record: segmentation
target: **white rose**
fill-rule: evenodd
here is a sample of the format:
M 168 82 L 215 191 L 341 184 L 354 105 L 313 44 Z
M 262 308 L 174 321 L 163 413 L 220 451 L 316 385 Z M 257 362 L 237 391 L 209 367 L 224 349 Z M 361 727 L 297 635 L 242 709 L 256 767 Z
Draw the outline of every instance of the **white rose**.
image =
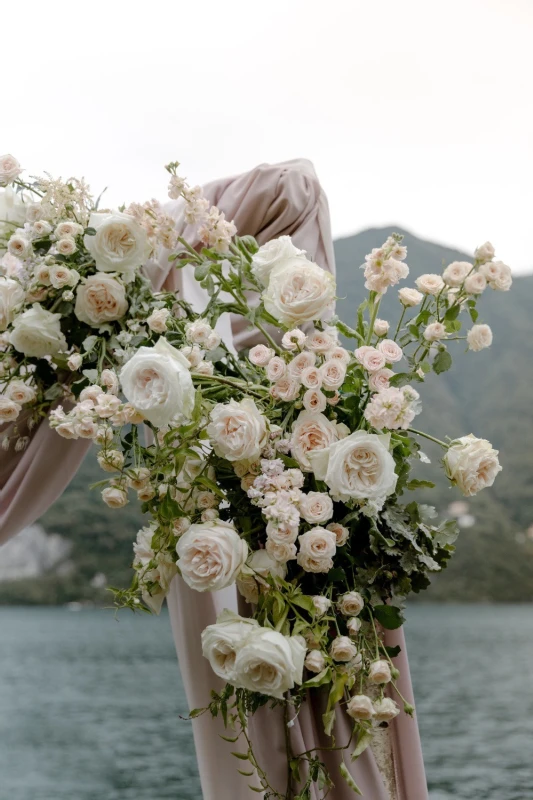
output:
M 374 711 L 371 699 L 365 695 L 356 695 L 351 697 L 346 707 L 347 714 L 351 717 L 358 720 L 368 720 L 372 718 L 374 714 Z
M 393 371 L 387 368 L 382 369 L 370 374 L 368 380 L 368 384 L 370 389 L 375 392 L 379 392 L 389 388 L 390 386 L 390 378 L 394 375 Z
M 32 246 L 31 241 L 24 236 L 19 234 L 15 234 L 9 239 L 8 246 L 8 252 L 21 259 L 28 257 L 32 252 Z
M 331 600 L 323 595 L 316 595 L 312 597 L 312 599 L 317 615 L 320 616 L 324 615 L 329 609 L 331 606 Z
M 316 357 L 314 353 L 308 351 L 304 351 L 295 356 L 288 364 L 287 371 L 289 376 L 296 379 L 300 379 L 304 371 L 311 367 L 314 367 L 316 361 Z
M 260 344 L 251 348 L 249 352 L 249 359 L 254 365 L 261 366 L 266 366 L 273 357 L 275 352 L 270 348 L 262 344 Z
M 7 187 L 5 190 L 0 192 L 0 233 L 4 234 L 13 232 L 13 226 L 5 223 L 12 223 L 18 227 L 22 227 L 26 219 L 26 206 L 23 201 L 21 194 L 14 191 L 11 187 Z
M 292 428 L 291 445 L 292 456 L 297 460 L 302 470 L 311 472 L 312 468 L 309 456 L 314 450 L 322 450 L 338 440 L 338 434 L 335 424 L 329 420 L 321 413 L 306 410 L 300 413 Z
M 492 344 L 493 336 L 490 326 L 483 324 L 479 324 L 473 326 L 467 333 L 467 338 L 468 348 L 473 351 L 476 352 L 488 347 Z
M 183 578 L 187 585 L 198 591 L 214 591 L 233 584 L 244 566 L 248 555 L 248 545 L 238 534 L 232 524 L 216 519 L 209 522 L 191 525 L 178 542 L 176 548 L 179 558 L 178 564 Z
M 259 282 L 264 286 L 268 285 L 270 273 L 277 266 L 295 257 L 300 256 L 305 252 L 296 248 L 293 244 L 290 236 L 282 236 L 277 239 L 272 240 L 260 247 L 253 257 L 251 266 L 252 272 Z
M 234 686 L 281 699 L 286 692 L 302 682 L 303 669 L 306 652 L 306 645 L 303 636 L 287 637 L 276 631 L 264 628 L 259 628 L 252 631 L 237 653 L 234 668 Z
M 292 402 L 298 397 L 300 390 L 300 384 L 298 380 L 285 376 L 280 379 L 271 387 L 270 392 L 271 396 L 284 402 Z
M 512 282 L 512 274 L 510 269 L 507 265 L 500 261 L 486 263 L 481 266 L 479 272 L 483 274 L 491 288 L 500 291 L 507 291 L 511 288 Z
M 302 402 L 305 410 L 313 412 L 323 412 L 327 406 L 327 398 L 319 389 L 309 389 L 303 394 Z
M 360 630 L 362 625 L 361 620 L 357 617 L 352 617 L 347 621 L 346 625 L 350 636 L 356 636 Z
M 21 405 L 12 400 L 4 395 L 0 395 L 0 423 L 10 422 L 17 419 L 21 411 Z
M 32 230 L 33 234 L 37 237 L 41 238 L 46 236 L 50 234 L 52 230 L 51 224 L 45 220 L 38 220 L 33 223 Z
M 108 507 L 116 509 L 124 507 L 128 502 L 127 492 L 119 487 L 107 487 L 102 492 L 102 498 Z
M 67 237 L 60 240 L 56 243 L 56 248 L 58 253 L 62 255 L 67 256 L 71 255 L 77 251 L 77 246 L 75 240 L 69 237 Z
M 266 551 L 271 557 L 271 558 L 285 565 L 288 561 L 296 558 L 296 547 L 288 538 L 284 541 L 283 541 L 269 537 L 266 543 Z
M 54 233 L 58 240 L 65 239 L 63 238 L 73 239 L 77 236 L 82 234 L 84 230 L 83 226 L 71 220 L 67 220 L 59 223 L 56 227 Z
M 283 348 L 291 352 L 303 348 L 307 341 L 307 337 L 305 333 L 298 329 L 293 329 L 283 334 L 281 342 Z
M 471 294 L 478 295 L 482 293 L 485 289 L 487 285 L 487 281 L 485 277 L 482 273 L 473 273 L 467 277 L 464 284 L 464 288 L 467 294 Z
M 300 513 L 304 520 L 310 524 L 315 525 L 327 522 L 333 515 L 333 504 L 331 499 L 328 494 L 317 492 L 310 492 L 303 495 L 299 505 Z
M 297 556 L 297 562 L 305 571 L 312 572 L 327 572 L 332 568 L 333 564 L 332 559 L 336 551 L 336 538 L 333 532 L 321 527 L 316 527 L 298 537 L 300 549 Z
M 168 425 L 174 417 L 183 420 L 190 420 L 195 402 L 195 392 L 187 359 L 164 339 L 160 338 L 154 347 L 141 347 L 122 369 L 119 376 L 124 394 L 134 407 L 140 411 L 147 420 L 157 427 Z
M 401 303 L 406 307 L 413 307 L 421 303 L 424 298 L 422 294 L 418 290 L 411 288 L 405 287 L 400 289 L 398 293 Z
M 355 356 L 358 362 L 369 372 L 376 372 L 382 370 L 387 363 L 385 355 L 379 350 L 371 346 L 363 345 L 355 350 Z
M 247 398 L 238 402 L 232 399 L 227 403 L 216 405 L 211 412 L 207 432 L 211 440 L 215 453 L 228 461 L 255 460 L 260 456 L 261 451 L 265 445 L 267 436 L 267 427 L 266 420 L 257 407 L 252 399 Z
M 99 274 L 94 274 L 78 287 L 76 297 L 75 314 L 78 319 L 94 327 L 98 327 L 104 323 L 117 320 L 124 316 L 128 309 L 124 286 L 113 277 Z
M 492 486 L 497 475 L 502 469 L 498 460 L 498 453 L 487 440 L 478 438 L 471 434 L 453 441 L 443 460 L 447 476 L 462 492 L 464 496 L 473 496 L 483 489 Z
M 331 531 L 335 534 L 337 547 L 343 546 L 347 542 L 349 535 L 349 529 L 339 523 L 334 522 L 327 525 L 326 529 Z
M 213 362 L 209 361 L 202 361 L 195 367 L 194 371 L 198 374 L 206 376 L 210 376 L 214 374 L 214 366 Z
M 350 591 L 341 597 L 338 604 L 340 612 L 345 616 L 354 617 L 358 615 L 364 606 L 364 601 L 360 593 L 355 591 Z
M 274 356 L 268 360 L 266 367 L 266 373 L 268 380 L 275 382 L 284 377 L 287 369 L 285 361 L 280 356 Z
M 437 322 L 430 323 L 425 329 L 423 336 L 426 341 L 431 342 L 437 341 L 447 337 L 447 333 L 446 329 L 443 323 Z
M 391 682 L 391 670 L 388 662 L 383 660 L 378 660 L 370 664 L 368 679 L 371 683 L 380 684 Z
M 346 367 L 344 362 L 341 359 L 333 358 L 328 360 L 320 367 L 319 371 L 323 386 L 328 390 L 338 389 L 343 383 L 346 376 Z
M 330 654 L 335 661 L 344 662 L 348 662 L 357 656 L 357 649 L 349 637 L 343 636 L 338 636 L 333 641 L 330 648 Z
M 138 491 L 146 487 L 149 482 L 151 473 L 148 468 L 139 467 L 137 468 L 131 468 L 128 472 L 128 485 L 136 491 Z M 180 518 L 182 521 L 184 518 Z
M 134 271 L 142 266 L 150 256 L 151 248 L 144 230 L 131 215 L 119 212 L 94 213 L 90 216 L 89 227 L 96 229 L 96 234 L 92 236 L 87 235 L 83 238 L 85 246 L 95 260 L 97 270 L 105 272 L 113 272 L 124 273 L 126 281 L 132 279 Z
M 124 457 L 121 451 L 115 450 L 101 451 L 97 456 L 97 460 L 99 465 L 104 471 L 109 472 L 120 471 L 124 465 Z
M 443 272 L 443 280 L 448 286 L 455 287 L 460 287 L 464 281 L 466 277 L 471 271 L 473 269 L 473 265 L 467 262 L 456 261 L 451 263 Z
M 52 313 L 44 309 L 38 304 L 34 304 L 31 308 L 15 318 L 11 335 L 11 343 L 15 349 L 27 356 L 40 358 L 49 355 L 53 356 L 67 349 L 67 344 L 60 327 L 61 315 Z
M 146 320 L 148 327 L 153 331 L 159 333 L 164 333 L 167 329 L 167 321 L 170 314 L 170 310 L 164 308 L 154 310 L 150 316 Z
M 61 264 L 56 264 L 50 268 L 49 275 L 49 281 L 54 288 L 59 289 L 72 284 L 72 273 L 68 268 Z
M 381 507 L 386 497 L 394 493 L 397 480 L 394 460 L 384 443 L 389 441 L 388 437 L 368 433 L 364 431 L 357 431 L 319 451 L 310 452 L 309 457 L 316 478 L 325 481 L 330 488 L 333 499 L 347 501 L 351 499 L 361 501 L 367 500 Z
M 0 331 L 5 331 L 9 325 L 13 322 L 17 311 L 24 301 L 25 295 L 22 286 L 16 281 L 10 278 L 0 277 Z
M 375 320 L 373 331 L 376 336 L 381 337 L 385 336 L 389 332 L 390 325 L 388 321 L 379 318 Z
M 8 184 L 12 182 L 21 174 L 22 168 L 19 162 L 11 155 L 7 154 L 7 155 L 0 156 L 0 183 L 4 184 Z
M 7 397 L 17 403 L 22 405 L 33 402 L 36 398 L 36 393 L 33 387 L 29 386 L 21 380 L 13 380 L 7 385 L 6 392 Z
M 390 721 L 396 717 L 401 711 L 395 701 L 387 697 L 374 702 L 373 709 L 374 707 L 374 718 L 378 721 Z
M 307 655 L 305 659 L 304 665 L 309 671 L 317 674 L 321 672 L 325 669 L 326 663 L 325 659 L 322 653 L 316 649 L 312 649 Z
M 403 350 L 395 341 L 388 339 L 384 339 L 378 344 L 378 349 L 385 357 L 387 363 L 395 363 L 400 361 L 403 357 Z
M 444 287 L 445 284 L 441 276 L 436 274 L 425 274 L 417 278 L 415 282 L 421 292 L 427 295 L 436 295 L 440 293 Z
M 209 625 L 201 634 L 202 650 L 204 657 L 208 659 L 215 674 L 227 682 L 234 682 L 234 669 L 237 652 L 251 632 L 259 627 L 255 620 L 244 618 L 226 609 L 218 616 L 216 624 Z
M 301 257 L 295 257 L 280 264 L 271 271 L 268 286 L 263 295 L 263 299 L 266 310 L 276 319 L 284 325 L 300 324 L 310 321 L 320 319 L 334 301 L 336 288 L 334 279 L 332 275 L 315 264 Z
M 477 261 L 484 262 L 491 261 L 495 254 L 495 250 L 492 244 L 487 241 L 482 245 L 475 250 L 474 256 Z
M 213 330 L 206 320 L 200 318 L 192 322 L 186 323 L 185 330 L 186 339 L 192 344 L 196 344 L 204 346 L 213 332 Z

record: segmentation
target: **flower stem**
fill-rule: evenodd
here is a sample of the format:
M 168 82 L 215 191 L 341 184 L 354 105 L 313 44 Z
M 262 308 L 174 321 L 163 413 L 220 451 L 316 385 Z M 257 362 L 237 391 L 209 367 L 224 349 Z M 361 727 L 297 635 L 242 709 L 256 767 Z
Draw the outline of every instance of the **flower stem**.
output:
M 411 428 L 407 428 L 408 432 L 421 436 L 441 446 L 446 449 L 448 449 L 449 445 L 439 439 L 419 430 Z

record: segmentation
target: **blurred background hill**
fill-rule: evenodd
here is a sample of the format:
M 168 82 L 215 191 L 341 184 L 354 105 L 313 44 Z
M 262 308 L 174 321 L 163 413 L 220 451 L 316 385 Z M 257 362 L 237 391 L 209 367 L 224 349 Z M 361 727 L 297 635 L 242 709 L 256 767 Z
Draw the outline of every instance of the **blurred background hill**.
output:
M 438 377 L 431 374 L 419 388 L 423 402 L 423 412 L 417 419 L 416 426 L 441 438 L 471 433 L 489 439 L 499 451 L 503 470 L 493 488 L 466 502 L 447 483 L 438 465 L 439 449 L 427 441 L 424 450 L 433 461 L 431 468 L 437 488 L 426 493 L 424 500 L 435 505 L 441 514 L 451 513 L 458 517 L 461 528 L 456 554 L 449 568 L 435 578 L 431 589 L 423 595 L 425 600 L 514 602 L 533 601 L 533 342 L 531 319 L 533 304 L 533 275 L 516 276 L 510 293 L 500 293 L 487 289 L 479 303 L 480 321 L 490 324 L 494 334 L 493 347 L 479 353 L 464 353 L 461 341 L 449 346 L 454 358 L 452 369 Z M 89 492 L 87 486 L 103 477 L 94 459 L 89 455 L 66 491 L 38 524 L 0 549 L 0 604 L 44 603 L 49 604 L 106 600 L 105 585 L 127 586 L 130 580 L 131 544 L 142 521 L 139 506 L 133 502 L 120 511 L 111 511 L 101 502 L 97 491 Z M 339 302 L 337 312 L 346 323 L 353 325 L 357 306 L 364 296 L 363 277 L 359 268 L 368 252 L 379 245 L 394 231 L 405 234 L 410 272 L 408 286 L 422 273 L 440 271 L 443 265 L 455 260 L 469 260 L 469 255 L 422 239 L 394 227 L 366 230 L 335 242 Z M 395 324 L 400 306 L 393 288 L 383 300 L 380 316 Z M 24 552 L 32 562 L 29 569 Z

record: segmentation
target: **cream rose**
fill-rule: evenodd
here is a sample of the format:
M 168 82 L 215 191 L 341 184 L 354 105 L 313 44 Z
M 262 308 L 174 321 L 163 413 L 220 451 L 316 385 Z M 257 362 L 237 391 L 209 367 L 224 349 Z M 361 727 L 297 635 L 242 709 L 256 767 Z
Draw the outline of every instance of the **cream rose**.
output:
M 384 339 L 378 344 L 378 349 L 385 357 L 387 363 L 398 363 L 403 357 L 403 350 L 395 341 L 388 339 Z
M 323 412 L 327 407 L 327 397 L 318 389 L 309 389 L 303 394 L 302 402 L 305 410 L 312 412 Z
M 300 390 L 300 384 L 298 380 L 287 376 L 280 378 L 271 388 L 270 391 L 271 396 L 284 402 L 291 402 L 298 397 Z
M 400 289 L 398 293 L 401 303 L 406 307 L 413 307 L 420 304 L 424 298 L 422 293 L 413 288 L 405 287 Z
M 478 247 L 475 251 L 474 256 L 477 261 L 484 262 L 490 261 L 494 258 L 495 252 L 494 246 L 488 241 L 482 245 Z
M 347 620 L 346 626 L 350 636 L 356 636 L 360 630 L 362 625 L 361 620 L 357 617 L 352 617 Z
M 33 402 L 36 398 L 36 394 L 35 389 L 21 380 L 13 380 L 7 385 L 6 394 L 9 399 L 21 405 Z
M 102 499 L 108 507 L 115 509 L 121 508 L 128 504 L 128 497 L 126 491 L 118 487 L 107 487 L 102 492 Z
M 306 410 L 300 413 L 292 428 L 291 445 L 292 456 L 297 460 L 302 470 L 311 472 L 312 468 L 309 456 L 312 451 L 324 449 L 338 440 L 339 436 L 335 424 L 329 420 L 321 413 Z
M 351 500 L 368 501 L 381 507 L 388 496 L 394 493 L 397 480 L 394 460 L 388 449 L 388 437 L 357 431 L 321 450 L 310 452 L 309 459 L 316 478 L 325 481 L 330 489 L 333 499 L 345 501 Z
M 273 357 L 275 352 L 270 348 L 262 344 L 258 344 L 250 349 L 249 354 L 249 359 L 254 365 L 261 366 L 266 366 Z
M 21 405 L 4 395 L 0 395 L 0 423 L 11 422 L 17 419 L 21 411 Z
M 371 390 L 375 392 L 379 392 L 389 388 L 390 386 L 390 379 L 394 374 L 394 372 L 388 368 L 384 368 L 369 375 L 368 383 Z
M 371 346 L 363 345 L 355 350 L 355 356 L 358 362 L 369 372 L 376 372 L 382 370 L 386 364 L 386 357 L 381 351 Z
M 331 499 L 328 494 L 317 492 L 308 492 L 307 494 L 303 494 L 299 505 L 300 513 L 304 520 L 310 524 L 315 525 L 327 522 L 333 515 L 333 504 Z
M 443 323 L 439 322 L 433 322 L 428 325 L 425 329 L 423 335 L 425 340 L 429 342 L 439 341 L 447 336 L 447 332 L 445 327 Z
M 218 616 L 216 624 L 209 625 L 201 634 L 202 650 L 204 657 L 208 659 L 215 674 L 227 682 L 233 683 L 235 677 L 234 669 L 237 653 L 249 635 L 260 626 L 255 620 L 242 617 L 226 609 Z
M 67 343 L 60 327 L 61 315 L 49 312 L 36 303 L 32 307 L 15 318 L 11 335 L 11 343 L 15 349 L 27 356 L 40 358 L 48 355 L 55 356 L 60 352 L 67 349 Z
M 467 276 L 473 268 L 473 265 L 467 262 L 456 261 L 447 266 L 443 273 L 443 280 L 448 286 L 455 287 L 461 286 Z
M 343 636 L 338 636 L 333 641 L 330 648 L 330 654 L 335 661 L 342 662 L 348 662 L 357 656 L 357 649 L 349 637 Z
M 497 475 L 502 469 L 498 460 L 498 453 L 487 440 L 478 438 L 471 434 L 453 441 L 443 459 L 447 476 L 462 492 L 464 496 L 473 496 L 483 489 L 492 486 Z
M 150 256 L 151 248 L 144 230 L 131 215 L 120 212 L 94 213 L 90 216 L 89 227 L 96 229 L 96 234 L 92 236 L 88 235 L 84 236 L 84 244 L 95 260 L 97 270 L 105 272 L 116 272 L 124 274 L 126 280 L 133 279 L 134 272 L 142 266 Z
M 371 683 L 380 684 L 391 682 L 391 673 L 389 663 L 383 660 L 378 660 L 371 663 L 369 670 L 368 679 Z
M 75 308 L 75 314 L 78 319 L 94 327 L 98 327 L 105 323 L 117 320 L 124 316 L 128 308 L 124 285 L 109 275 L 96 274 L 91 276 L 77 288 Z
M 307 351 L 303 351 L 294 357 L 288 365 L 287 370 L 288 374 L 291 378 L 300 379 L 304 371 L 309 368 L 314 366 L 316 361 L 316 357 L 314 353 Z
M 10 278 L 4 277 L 0 277 L 0 331 L 5 331 L 13 321 L 20 306 L 23 304 L 25 296 L 22 286 L 16 281 Z
M 276 319 L 284 325 L 300 324 L 310 321 L 320 319 L 334 301 L 336 288 L 333 276 L 312 262 L 308 261 L 302 257 L 294 257 L 274 267 L 270 274 L 269 282 L 266 290 L 263 294 L 263 300 L 266 310 Z
M 19 162 L 11 155 L 7 154 L 7 155 L 0 156 L 0 183 L 4 184 L 8 184 L 12 182 L 21 174 L 22 168 Z
M 312 597 L 313 603 L 317 616 L 322 616 L 328 611 L 331 606 L 331 600 L 323 595 L 316 595 Z
M 235 686 L 281 699 L 286 691 L 294 688 L 295 684 L 301 684 L 306 650 L 305 639 L 301 636 L 287 637 L 276 631 L 260 627 L 252 631 L 238 651 L 235 662 L 233 682 Z
M 324 362 L 319 370 L 323 385 L 328 390 L 338 389 L 344 382 L 346 375 L 346 367 L 344 362 L 341 359 L 333 358 Z
M 351 697 L 346 707 L 347 714 L 354 719 L 361 720 L 368 720 L 372 718 L 374 714 L 374 710 L 371 699 L 365 695 L 356 695 Z
M 232 524 L 216 519 L 209 522 L 191 525 L 179 540 L 176 548 L 179 558 L 178 565 L 184 580 L 188 586 L 197 591 L 214 591 L 233 584 L 246 563 L 248 555 L 248 546 L 236 531 Z
M 164 333 L 167 329 L 167 322 L 170 315 L 170 311 L 164 307 L 159 309 L 156 309 L 147 317 L 146 322 L 151 331 L 159 333 Z
M 292 243 L 291 236 L 282 236 L 277 239 L 272 240 L 260 247 L 253 257 L 251 266 L 252 272 L 259 282 L 264 286 L 268 285 L 270 274 L 275 267 L 285 264 L 286 262 L 304 254 L 305 251 L 297 249 Z
M 320 650 L 314 649 L 307 654 L 305 660 L 304 665 L 310 672 L 318 674 L 324 670 L 326 665 L 326 662 L 324 657 Z
M 347 542 L 349 535 L 349 529 L 337 522 L 332 522 L 334 523 L 329 523 L 326 527 L 327 530 L 331 531 L 335 534 L 337 547 L 343 546 Z
M 376 336 L 381 337 L 385 336 L 388 332 L 391 324 L 387 321 L 379 318 L 375 320 L 373 331 Z
M 467 338 L 468 348 L 472 351 L 476 352 L 489 347 L 492 343 L 493 337 L 491 327 L 485 324 L 476 324 L 467 333 Z
M 316 527 L 298 537 L 300 549 L 297 556 L 297 562 L 305 571 L 312 572 L 327 572 L 332 568 L 333 564 L 332 559 L 336 551 L 336 538 L 333 532 L 321 527 Z
M 163 427 L 169 424 L 174 417 L 180 420 L 190 420 L 195 402 L 195 392 L 187 359 L 164 339 L 160 338 L 154 347 L 141 347 L 122 369 L 119 376 L 124 394 L 134 407 L 140 411 L 147 420 L 157 427 Z
M 484 275 L 480 273 L 474 273 L 465 278 L 464 289 L 467 294 L 479 295 L 484 291 L 487 285 L 487 281 Z
M 436 295 L 440 293 L 444 287 L 445 284 L 441 276 L 436 274 L 425 274 L 417 278 L 415 282 L 420 291 L 424 294 L 429 295 Z
M 364 601 L 360 593 L 355 591 L 350 591 L 341 597 L 338 604 L 340 612 L 345 616 L 354 617 L 360 613 L 364 606 Z
M 266 420 L 250 397 L 238 402 L 233 399 L 224 404 L 217 404 L 211 412 L 207 431 L 216 454 L 230 461 L 239 461 L 243 460 L 256 461 L 265 445 L 267 437 L 267 425 Z
M 390 721 L 396 717 L 401 711 L 395 701 L 387 697 L 385 697 L 380 700 L 375 701 L 373 705 L 374 711 L 374 718 L 378 721 Z

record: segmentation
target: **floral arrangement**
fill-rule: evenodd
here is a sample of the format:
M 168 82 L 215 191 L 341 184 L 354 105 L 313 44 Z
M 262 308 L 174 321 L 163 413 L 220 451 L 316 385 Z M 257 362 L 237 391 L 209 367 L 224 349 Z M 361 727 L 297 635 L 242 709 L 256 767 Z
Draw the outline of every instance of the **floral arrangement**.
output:
M 358 307 L 355 328 L 332 316 L 336 282 L 285 236 L 259 247 L 253 237 L 237 237 L 233 226 L 180 178 L 171 164 L 171 197 L 184 196 L 190 220 L 200 224 L 201 252 L 177 238 L 156 205 L 130 207 L 120 218 L 135 251 L 126 268 L 102 259 L 107 244 L 89 210 L 83 184 L 38 182 L 40 215 L 10 235 L 0 305 L 4 330 L 4 401 L 21 404 L 12 393 L 13 383 L 41 380 L 41 369 L 55 373 L 51 388 L 78 387 L 73 410 L 58 408 L 50 414 L 51 425 L 64 437 L 90 435 L 101 446 L 97 461 L 110 476 L 101 494 L 108 506 L 121 508 L 135 491 L 152 521 L 138 533 L 134 548 L 134 579 L 130 590 L 115 590 L 116 605 L 158 612 L 177 572 L 193 591 L 215 591 L 234 584 L 250 607 L 247 617 L 227 611 L 201 633 L 203 653 L 227 687 L 205 708 L 190 712 L 223 715 L 230 742 L 246 739 L 246 750 L 234 753 L 256 790 L 269 798 L 309 798 L 314 785 L 326 795 L 334 781 L 316 752 L 292 753 L 287 729 L 288 786 L 284 794 L 272 787 L 247 734 L 247 718 L 263 705 L 284 705 L 288 727 L 314 691 L 327 694 L 324 729 L 330 736 L 340 707 L 354 720 L 346 758 L 357 758 L 371 742 L 377 726 L 388 725 L 401 710 L 414 713 L 397 690 L 396 648 L 386 646 L 383 631 L 401 626 L 404 598 L 427 587 L 431 574 L 443 569 L 452 554 L 457 533 L 454 521 L 437 522 L 435 510 L 408 497 L 411 491 L 434 486 L 411 475 L 412 466 L 429 462 L 419 444 L 424 437 L 441 446 L 446 477 L 468 497 L 491 485 L 501 468 L 491 443 L 470 434 L 446 443 L 412 426 L 422 406 L 415 385 L 451 367 L 450 343 L 463 339 L 472 352 L 491 346 L 491 328 L 478 322 L 477 299 L 488 288 L 506 292 L 511 286 L 510 268 L 495 259 L 490 242 L 477 249 L 472 263 L 454 261 L 440 274 L 426 274 L 397 292 L 402 311 L 396 330 L 378 316 L 382 295 L 408 277 L 407 252 L 397 234 L 369 254 L 363 268 L 369 297 Z M 152 294 L 138 269 L 162 235 L 177 269 L 190 265 L 209 298 L 203 315 L 194 314 L 184 301 Z M 221 314 L 229 312 L 245 317 L 263 342 L 236 356 L 221 343 L 215 327 Z M 26 318 L 36 315 L 56 315 L 53 353 L 21 346 Z M 117 283 L 111 294 L 112 319 L 95 318 L 85 286 L 94 280 Z M 73 384 L 57 377 L 69 363 L 77 378 Z M 343 760 L 339 772 L 357 794 L 358 790 Z M 138 433 L 141 423 L 152 431 L 147 444 Z M 18 291 L 20 307 L 3 299 Z M 473 324 L 461 335 L 464 316 Z M 3 159 L 0 180 L 10 172 Z M 14 175 L 18 188 L 31 190 Z
M 65 181 L 44 177 L 23 181 L 21 164 L 10 155 L 0 157 L 0 186 L 6 187 L 0 195 L 0 380 L 0 423 L 13 423 L 2 438 L 2 448 L 23 450 L 29 442 L 28 432 L 55 407 L 50 416 L 64 437 L 100 440 L 101 431 L 94 425 L 93 400 L 100 416 L 123 424 L 140 422 L 143 418 L 130 404 L 120 404 L 116 374 L 131 349 L 143 344 L 154 344 L 162 332 L 168 332 L 171 340 L 185 341 L 179 319 L 191 311 L 187 303 L 166 292 L 155 293 L 141 269 L 159 247 L 174 249 L 179 245 L 174 221 L 155 200 L 116 211 L 99 209 L 85 181 L 74 178 Z M 191 188 L 175 176 L 176 165 L 169 165 L 171 196 L 186 195 L 188 219 L 203 224 L 202 235 L 208 244 L 222 251 L 235 231 L 215 209 L 209 209 L 198 186 Z M 60 403 L 73 403 L 79 399 L 75 414 L 67 418 Z M 213 333 L 208 349 L 218 347 L 221 338 Z M 99 399 L 95 395 L 95 385 L 101 388 Z

